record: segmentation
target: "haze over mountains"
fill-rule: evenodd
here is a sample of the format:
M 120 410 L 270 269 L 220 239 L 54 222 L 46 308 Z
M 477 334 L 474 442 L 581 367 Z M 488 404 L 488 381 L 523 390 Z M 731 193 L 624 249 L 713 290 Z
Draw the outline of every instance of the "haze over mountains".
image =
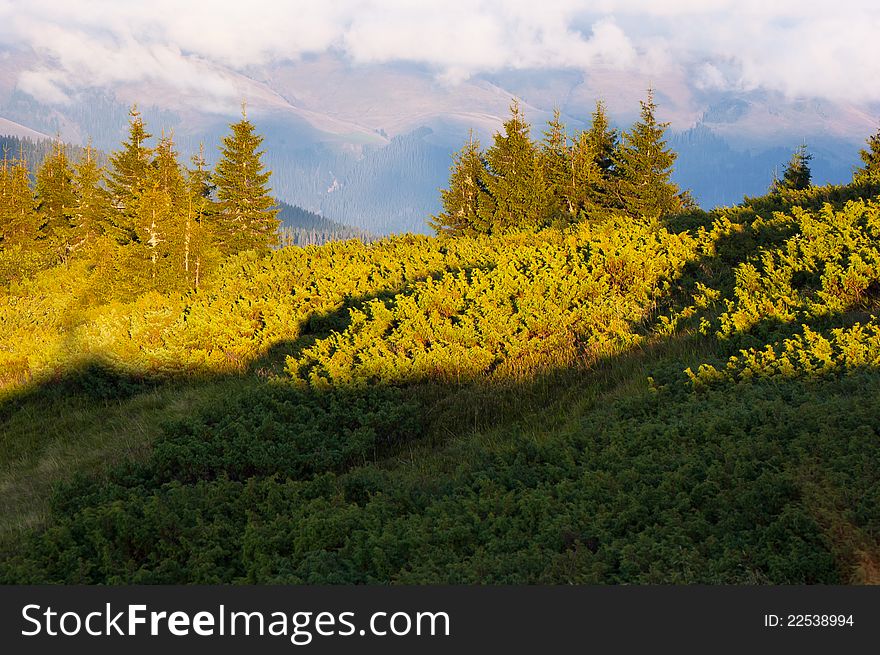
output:
M 765 192 L 776 166 L 781 169 L 795 147 L 805 141 L 814 155 L 812 164 L 815 183 L 848 181 L 865 137 L 876 130 L 880 107 L 877 103 L 792 97 L 762 89 L 723 90 L 707 84 L 702 66 L 680 66 L 655 74 L 598 65 L 583 69 L 513 68 L 456 79 L 440 76 L 430 66 L 407 62 L 354 63 L 339 53 L 328 52 L 238 69 L 199 57 L 190 63 L 221 87 L 215 96 L 196 83 L 188 90 L 157 77 L 77 90 L 58 98 L 22 83 L 23 74 L 50 65 L 33 50 L 8 48 L 0 54 L 0 133 L 37 138 L 56 134 L 73 143 L 83 144 L 89 137 L 103 151 L 115 148 L 123 136 L 130 104 L 137 101 L 153 134 L 172 129 L 183 154 L 197 150 L 199 142 L 216 143 L 246 99 L 248 113 L 265 137 L 266 160 L 274 172 L 272 187 L 280 199 L 375 234 L 428 230 L 425 219 L 439 208 L 438 187 L 445 186 L 452 153 L 459 149 L 472 128 L 486 146 L 506 115 L 511 98 L 519 97 L 537 133 L 558 105 L 570 130 L 584 128 L 597 98 L 605 99 L 614 122 L 627 128 L 649 84 L 655 87 L 660 117 L 671 122 L 670 141 L 679 154 L 675 180 L 707 208 Z

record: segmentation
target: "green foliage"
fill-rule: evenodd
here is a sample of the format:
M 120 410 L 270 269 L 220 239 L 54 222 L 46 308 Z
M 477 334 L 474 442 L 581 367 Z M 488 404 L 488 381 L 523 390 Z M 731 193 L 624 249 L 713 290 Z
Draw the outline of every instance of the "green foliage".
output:
M 40 226 L 40 222 L 35 212 L 35 200 L 28 181 L 28 168 L 22 159 L 10 160 L 4 156 L 0 170 L 0 241 L 0 245 L 5 251 L 16 246 L 30 248 L 37 237 Z
M 455 157 L 451 170 L 449 189 L 440 190 L 443 212 L 431 219 L 428 224 L 440 234 L 462 235 L 488 231 L 480 215 L 480 202 L 488 192 L 484 181 L 487 174 L 486 165 L 481 154 L 479 141 L 471 135 L 469 141 Z
M 103 187 L 101 183 L 104 176 L 104 169 L 98 164 L 97 154 L 89 144 L 81 158 L 74 167 L 72 181 L 74 196 L 71 220 L 74 234 L 70 249 L 72 253 L 82 249 L 87 250 L 94 246 L 98 237 L 109 231 L 112 233 L 112 225 L 110 221 L 113 211 L 109 194 Z
M 876 184 L 880 184 L 880 130 L 867 139 L 867 147 L 860 150 L 859 155 L 864 165 L 855 171 L 853 180 L 856 182 L 870 182 Z
M 530 126 L 526 121 L 518 103 L 514 101 L 510 108 L 510 116 L 503 126 L 504 132 L 495 134 L 494 142 L 485 155 L 488 170 L 485 176 L 485 190 L 480 191 L 477 212 L 480 221 L 477 231 L 485 233 L 501 233 L 512 230 L 539 228 L 548 224 L 551 218 L 551 197 L 539 156 L 539 150 L 530 137 Z
M 649 89 L 647 100 L 641 102 L 641 119 L 622 135 L 620 145 L 615 154 L 615 194 L 621 208 L 632 214 L 656 218 L 676 213 L 682 209 L 682 203 L 677 186 L 670 181 L 676 154 L 666 147 L 664 136 L 668 123 L 661 123 L 656 120 L 656 105 Z
M 263 251 L 277 244 L 278 212 L 267 185 L 272 171 L 265 170 L 261 160 L 263 152 L 258 150 L 263 138 L 255 133 L 254 125 L 243 116 L 241 121 L 231 125 L 232 134 L 223 138 L 220 160 L 217 164 L 213 182 L 216 186 L 219 205 L 213 230 L 219 242 L 221 253 L 226 254 L 252 249 Z
M 99 235 L 93 254 L 9 283 L 0 295 L 0 434 L 4 515 L 24 517 L 0 539 L 0 581 L 20 583 L 682 583 L 779 584 L 876 582 L 880 549 L 880 323 L 880 203 L 863 183 L 841 187 L 790 189 L 709 213 L 603 212 L 571 226 L 458 235 L 454 239 L 404 235 L 366 244 L 358 240 L 229 256 L 195 288 L 121 289 L 127 258 L 143 251 Z M 210 180 L 201 162 L 185 173 L 168 139 L 158 145 L 144 192 L 154 196 L 143 208 L 172 207 L 168 232 L 211 223 Z M 50 500 L 44 486 L 30 495 L 18 491 L 23 482 L 48 477 L 55 482 Z M 530 161 L 545 170 L 559 130 Z M 616 178 L 591 154 L 600 181 Z M 169 250 L 168 259 L 180 274 L 182 251 Z M 44 514 L 26 514 L 24 505 L 41 507 Z
M 163 135 L 154 150 L 154 158 L 138 200 L 134 227 L 143 263 L 135 260 L 134 273 L 147 276 L 151 287 L 157 289 L 169 289 L 185 287 L 189 281 L 184 270 L 187 220 L 191 214 L 190 190 L 178 161 L 172 138 Z M 192 193 L 200 193 L 198 188 Z
M 599 101 L 593 114 L 590 129 L 580 133 L 573 147 L 571 156 L 572 184 L 569 193 L 572 210 L 576 215 L 583 211 L 587 217 L 599 218 L 609 207 L 613 207 L 614 159 L 618 146 L 618 138 L 617 131 L 610 127 L 604 104 Z
M 553 118 L 548 124 L 548 128 L 545 132 L 539 155 L 543 173 L 549 195 L 549 204 L 548 211 L 551 222 L 568 222 L 575 213 L 575 206 L 571 191 L 573 175 L 572 162 L 565 125 L 561 121 L 559 109 L 555 109 Z
M 73 214 L 76 203 L 76 198 L 73 180 L 73 174 L 64 144 L 59 141 L 52 152 L 45 159 L 37 171 L 36 175 L 35 192 L 37 204 L 36 208 L 41 224 L 41 233 L 40 238 L 44 241 L 43 248 L 63 261 L 67 259 L 73 243 Z
M 782 180 L 774 180 L 771 188 L 771 192 L 777 192 L 781 190 L 791 190 L 796 191 L 808 189 L 811 185 L 811 171 L 809 165 L 812 155 L 808 153 L 806 144 L 801 144 L 793 154 L 791 159 L 784 170 Z
M 121 150 L 110 156 L 106 182 L 113 204 L 117 210 L 113 236 L 123 242 L 136 239 L 134 223 L 139 201 L 145 188 L 153 150 L 146 143 L 152 135 L 148 133 L 140 113 L 135 105 L 130 109 L 129 135 Z
M 550 120 L 540 145 L 530 139 L 530 129 L 516 100 L 511 106 L 511 116 L 504 124 L 504 130 L 495 135 L 493 145 L 483 154 L 473 136 L 454 158 L 448 189 L 440 191 L 444 210 L 429 223 L 440 234 L 462 235 L 480 233 L 498 234 L 513 230 L 538 230 L 551 225 L 561 227 L 583 219 L 601 221 L 611 212 L 622 210 L 635 217 L 657 218 L 676 214 L 693 206 L 687 194 L 681 194 L 670 180 L 676 154 L 667 148 L 663 138 L 667 124 L 656 122 L 653 96 L 650 91 L 648 100 L 642 103 L 642 119 L 619 141 L 617 131 L 611 127 L 603 103 L 598 101 L 589 129 L 569 138 L 558 109 Z

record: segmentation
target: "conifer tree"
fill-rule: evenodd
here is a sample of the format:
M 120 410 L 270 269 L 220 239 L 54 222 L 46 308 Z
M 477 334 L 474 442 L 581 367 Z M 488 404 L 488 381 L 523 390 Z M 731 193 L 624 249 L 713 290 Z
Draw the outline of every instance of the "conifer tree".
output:
M 216 212 L 211 196 L 214 189 L 204 156 L 204 149 L 201 145 L 198 153 L 192 157 L 193 168 L 186 169 L 187 202 L 184 235 L 184 271 L 192 287 L 198 289 L 210 265 L 216 257 L 215 249 L 213 245 L 214 239 L 211 220 L 215 218 Z
M 614 173 L 613 169 L 618 139 L 617 131 L 610 126 L 603 101 L 597 101 L 590 128 L 580 133 L 572 148 L 572 196 L 577 210 L 584 210 L 588 216 L 612 205 L 611 190 Z
M 67 258 L 73 239 L 73 227 L 72 218 L 76 200 L 73 184 L 73 174 L 64 144 L 59 140 L 54 143 L 52 151 L 47 155 L 36 174 L 35 192 L 37 203 L 37 210 L 42 224 L 41 235 L 47 251 L 52 252 L 63 261 Z
M 587 133 L 587 139 L 593 154 L 594 160 L 602 175 L 606 178 L 611 176 L 614 165 L 619 136 L 617 130 L 610 126 L 604 101 L 598 100 L 592 116 L 591 126 Z
M 869 182 L 880 183 L 880 129 L 875 134 L 870 136 L 866 142 L 868 147 L 860 150 L 859 155 L 863 163 L 863 167 L 856 170 L 854 176 L 854 181 L 859 182 Z
M 186 279 L 184 268 L 184 240 L 186 200 L 188 195 L 185 180 L 178 161 L 172 137 L 163 135 L 154 151 L 154 159 L 148 171 L 147 178 L 137 203 L 137 219 L 135 224 L 138 240 L 142 247 L 148 264 L 149 277 L 156 288 L 178 288 L 184 286 Z
M 265 170 L 261 158 L 264 153 L 259 148 L 264 138 L 255 133 L 254 125 L 249 121 L 243 108 L 241 121 L 231 125 L 231 134 L 223 138 L 220 159 L 217 164 L 213 178 L 217 188 L 218 214 L 215 223 L 215 234 L 222 254 L 230 254 L 250 249 L 264 251 L 278 244 L 278 210 L 267 186 L 272 171 Z
M 655 119 L 656 107 L 653 96 L 653 91 L 649 89 L 647 99 L 641 102 L 641 117 L 629 131 L 624 132 L 614 163 L 615 173 L 615 194 L 620 207 L 629 213 L 638 216 L 658 217 L 679 211 L 682 206 L 678 188 L 671 180 L 676 153 L 667 147 L 664 135 L 669 123 L 660 123 Z
M 785 169 L 781 181 L 774 181 L 775 190 L 781 189 L 794 190 L 803 190 L 809 188 L 811 184 L 811 171 L 809 165 L 812 155 L 808 153 L 806 144 L 803 144 L 797 148 Z
M 22 153 L 18 159 L 9 159 L 5 152 L 0 167 L 0 248 L 5 250 L 18 246 L 26 248 L 33 248 L 33 242 L 37 238 L 40 222 L 35 211 L 35 199 L 30 187 L 28 169 Z
M 485 191 L 484 178 L 486 169 L 478 141 L 471 132 L 468 142 L 454 158 L 450 173 L 449 188 L 440 190 L 443 212 L 431 218 L 430 225 L 439 234 L 445 233 L 455 235 L 470 234 L 482 231 L 478 210 L 480 198 Z
M 510 107 L 510 116 L 503 126 L 503 132 L 496 133 L 493 145 L 486 153 L 488 168 L 485 180 L 486 190 L 480 196 L 478 211 L 481 231 L 492 232 L 526 228 L 534 229 L 548 224 L 550 199 L 537 148 L 530 138 L 530 125 L 526 122 L 517 100 Z
M 71 218 L 74 236 L 71 248 L 74 251 L 94 244 L 97 238 L 105 232 L 113 210 L 108 192 L 101 185 L 104 172 L 98 161 L 97 154 L 89 141 L 82 156 L 74 168 L 72 182 L 74 197 L 74 204 Z
M 572 194 L 571 182 L 572 176 L 572 162 L 565 125 L 561 122 L 560 111 L 557 107 L 554 111 L 553 117 L 548 123 L 548 127 L 544 134 L 539 157 L 549 196 L 548 214 L 552 220 L 569 220 L 576 215 L 576 201 Z
M 116 211 L 113 230 L 118 239 L 123 242 L 133 239 L 136 231 L 134 225 L 138 209 L 137 205 L 146 185 L 153 150 L 146 143 L 152 135 L 147 132 L 145 125 L 137 106 L 133 105 L 129 113 L 129 134 L 121 149 L 110 156 L 106 182 L 111 199 Z

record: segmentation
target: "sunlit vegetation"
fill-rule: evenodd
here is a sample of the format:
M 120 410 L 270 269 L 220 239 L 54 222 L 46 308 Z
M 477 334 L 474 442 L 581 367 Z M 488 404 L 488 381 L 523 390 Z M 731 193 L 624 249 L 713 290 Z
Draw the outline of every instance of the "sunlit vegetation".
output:
M 641 149 L 664 140 L 649 97 L 639 122 L 622 136 L 612 132 L 600 104 L 590 130 L 570 140 L 557 118 L 537 144 L 517 107 L 487 153 L 472 139 L 455 160 L 436 237 L 410 235 L 271 249 L 263 212 L 248 232 L 235 233 L 230 206 L 205 189 L 215 178 L 196 166 L 182 180 L 181 205 L 165 204 L 159 164 L 148 164 L 158 199 L 124 211 L 115 203 L 102 234 L 118 245 L 80 258 L 59 235 L 28 272 L 9 274 L 0 305 L 1 462 L 0 577 L 4 582 L 135 583 L 474 583 L 860 583 L 880 580 L 880 184 L 871 169 L 877 139 L 870 140 L 853 183 L 839 188 L 777 183 L 767 196 L 706 213 L 668 183 L 673 153 L 647 161 Z M 196 285 L 176 251 L 152 259 L 148 234 L 128 229 L 153 208 L 211 225 L 200 260 L 208 263 Z M 127 250 L 150 275 L 123 276 L 118 253 Z

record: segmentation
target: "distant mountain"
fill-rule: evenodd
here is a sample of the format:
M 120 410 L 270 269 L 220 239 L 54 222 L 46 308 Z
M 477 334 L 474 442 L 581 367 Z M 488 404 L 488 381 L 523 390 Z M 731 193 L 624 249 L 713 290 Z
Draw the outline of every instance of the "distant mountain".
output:
M 735 203 L 745 195 L 762 194 L 771 182 L 774 169 L 783 167 L 794 148 L 805 141 L 814 156 L 812 167 L 817 184 L 849 180 L 859 146 L 876 128 L 880 109 L 808 99 L 794 100 L 761 91 L 730 93 L 696 88 L 685 70 L 650 80 L 633 73 L 595 69 L 587 71 L 502 71 L 451 84 L 438 81 L 430 70 L 415 64 L 352 65 L 339 57 L 323 55 L 242 72 L 204 61 L 205 73 L 223 78 L 238 96 L 220 100 L 168 87 L 157 81 L 122 85 L 110 92 L 83 90 L 65 104 L 42 103 L 16 88 L 14 67 L 34 67 L 35 59 L 8 57 L 8 68 L 0 78 L 0 131 L 60 134 L 65 140 L 82 144 L 91 136 L 98 149 L 113 150 L 124 137 L 129 105 L 136 100 L 153 134 L 171 130 L 185 159 L 205 143 L 209 163 L 217 158 L 219 141 L 238 114 L 240 98 L 247 98 L 247 111 L 265 137 L 266 160 L 274 173 L 270 183 L 276 196 L 289 203 L 377 234 L 407 231 L 429 231 L 425 220 L 439 209 L 439 188 L 446 185 L 451 158 L 473 130 L 485 147 L 505 117 L 512 97 L 518 97 L 537 139 L 556 105 L 572 131 L 586 126 L 597 98 L 605 98 L 614 123 L 625 128 L 637 116 L 639 100 L 650 83 L 656 88 L 660 119 L 671 121 L 670 142 L 679 153 L 675 179 L 705 207 Z
M 48 135 L 41 133 L 10 120 L 0 117 L 0 136 L 15 137 L 26 139 L 37 140 L 50 138 Z
M 283 244 L 299 246 L 321 245 L 330 241 L 356 239 L 366 242 L 375 240 L 376 236 L 348 225 L 344 225 L 294 205 L 279 201 L 278 205 L 280 209 L 278 217 L 281 222 L 280 230 Z

